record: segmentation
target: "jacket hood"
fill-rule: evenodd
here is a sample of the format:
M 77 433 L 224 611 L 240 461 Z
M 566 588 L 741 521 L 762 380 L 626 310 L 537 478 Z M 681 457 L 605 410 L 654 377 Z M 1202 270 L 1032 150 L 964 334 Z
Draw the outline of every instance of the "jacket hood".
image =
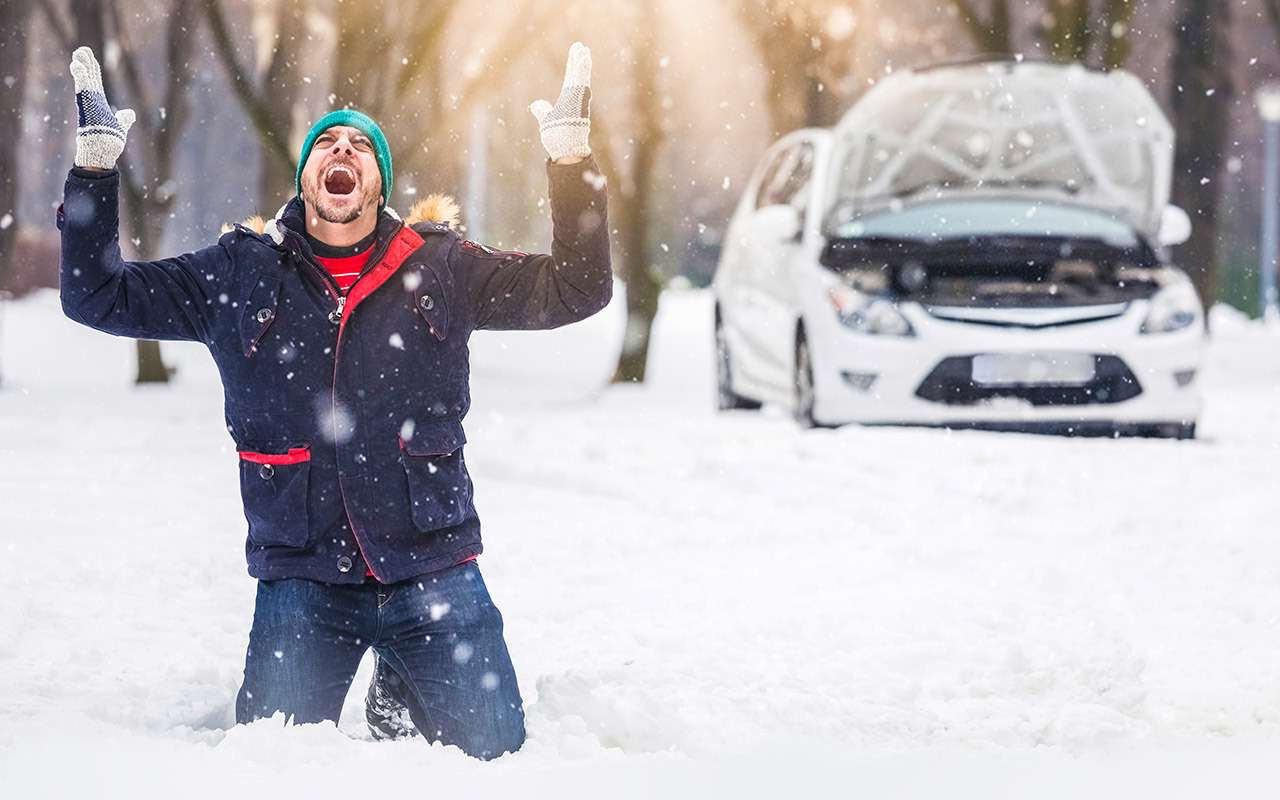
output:
M 460 207 L 454 198 L 446 194 L 436 193 L 414 203 L 410 208 L 408 215 L 403 219 L 404 223 L 411 226 L 423 222 L 430 222 L 444 225 L 453 230 L 457 230 L 460 224 Z M 246 218 L 239 225 L 261 235 L 267 236 L 280 245 L 284 237 L 280 232 L 278 226 L 287 216 L 300 216 L 301 200 L 296 196 L 277 211 L 274 217 L 270 219 L 257 215 Z M 381 213 L 400 220 L 399 214 L 389 206 L 383 206 Z M 224 224 L 221 229 L 222 233 L 231 232 L 236 226 L 232 224 Z

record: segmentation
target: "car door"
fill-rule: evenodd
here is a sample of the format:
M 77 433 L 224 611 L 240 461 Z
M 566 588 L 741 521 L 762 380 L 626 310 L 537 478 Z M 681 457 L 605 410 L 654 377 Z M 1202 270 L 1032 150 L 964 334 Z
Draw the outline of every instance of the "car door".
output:
M 768 368 L 768 380 L 781 395 L 791 390 L 796 320 L 799 314 L 797 283 L 793 276 L 797 260 L 802 257 L 802 234 L 805 229 L 814 170 L 815 150 L 812 142 L 801 140 L 787 148 L 782 163 L 769 182 L 761 184 L 757 198 L 757 212 L 773 206 L 784 206 L 794 210 L 798 222 L 795 235 L 783 238 L 763 230 L 756 238 L 751 263 L 757 311 L 755 334 L 759 342 L 763 362 Z
M 765 324 L 762 318 L 767 313 L 768 299 L 762 295 L 762 280 L 759 274 L 760 251 L 763 245 L 753 221 L 761 194 L 761 187 L 775 184 L 779 170 L 785 167 L 791 148 L 783 142 L 767 151 L 744 195 L 741 206 L 728 233 L 725 253 L 717 275 L 717 282 L 721 284 L 722 316 L 734 363 L 735 380 L 748 384 L 755 391 L 771 389 L 764 382 L 765 377 L 777 371 L 769 365 L 771 347 L 763 331 Z

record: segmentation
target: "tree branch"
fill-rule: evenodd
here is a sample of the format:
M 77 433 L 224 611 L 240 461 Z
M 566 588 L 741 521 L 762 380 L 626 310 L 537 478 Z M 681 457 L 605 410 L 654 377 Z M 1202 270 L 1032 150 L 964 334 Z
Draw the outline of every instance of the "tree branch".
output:
M 69 57 L 70 53 L 77 46 L 67 26 L 61 18 L 52 0 L 38 0 L 38 5 L 54 36 L 59 42 Z
M 107 4 L 115 34 L 120 42 L 120 60 L 133 102 L 137 110 L 136 124 L 140 124 L 147 136 L 154 135 L 155 127 L 153 115 L 156 109 L 149 96 L 139 71 L 128 36 L 128 32 L 120 15 L 119 4 L 113 0 Z
M 285 139 L 278 130 L 271 107 L 255 88 L 249 74 L 241 65 L 219 0 L 203 0 L 202 5 L 217 52 L 230 80 L 234 92 L 259 135 L 268 145 L 268 152 L 288 165 L 290 170 L 296 169 L 296 160 Z
M 177 140 L 184 128 L 189 112 L 188 88 L 194 77 L 194 67 L 190 57 L 195 28 L 190 22 L 194 11 L 194 0 L 176 0 L 168 26 L 166 45 L 167 79 L 164 97 L 164 113 L 159 129 L 159 140 L 157 144 L 157 163 L 154 173 L 157 180 L 167 179 L 171 172 L 175 148 Z
M 1103 49 L 1103 69 L 1114 70 L 1123 67 L 1127 61 L 1130 53 L 1131 33 L 1130 24 L 1135 11 L 1136 3 L 1132 0 L 1108 0 L 1106 12 L 1104 18 L 1106 26 L 1104 33 L 1106 43 Z M 1277 25 L 1280 26 L 1280 0 L 1266 0 L 1275 5 L 1277 15 Z M 1116 35 L 1116 25 L 1123 26 L 1119 36 Z
M 434 6 L 434 13 L 426 15 L 424 19 L 408 38 L 408 44 L 412 48 L 406 64 L 400 69 L 397 77 L 393 83 L 393 90 L 396 97 L 402 97 L 408 89 L 434 59 L 421 57 L 420 53 L 433 51 L 444 33 L 448 20 L 458 5 L 457 0 L 449 0 Z
M 1007 41 L 1001 42 L 1006 37 L 996 30 L 1000 15 L 994 12 L 991 22 L 983 21 L 968 0 L 951 0 L 952 5 L 957 11 L 966 25 L 973 41 L 981 50 L 993 52 L 1001 52 L 1009 50 Z M 1003 0 L 996 1 L 1003 4 Z
M 1276 33 L 1277 37 L 1280 37 L 1280 0 L 1263 0 L 1266 10 L 1268 16 L 1271 21 Z

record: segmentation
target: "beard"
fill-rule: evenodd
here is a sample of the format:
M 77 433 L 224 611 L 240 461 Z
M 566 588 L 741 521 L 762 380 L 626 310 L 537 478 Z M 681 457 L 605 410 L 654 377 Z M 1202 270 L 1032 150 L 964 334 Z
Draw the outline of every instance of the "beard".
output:
M 355 220 L 376 204 L 381 196 L 381 185 L 357 185 L 354 193 L 359 193 L 358 203 L 338 205 L 323 189 L 319 175 L 304 176 L 302 198 L 316 216 L 328 223 L 337 224 L 346 224 Z

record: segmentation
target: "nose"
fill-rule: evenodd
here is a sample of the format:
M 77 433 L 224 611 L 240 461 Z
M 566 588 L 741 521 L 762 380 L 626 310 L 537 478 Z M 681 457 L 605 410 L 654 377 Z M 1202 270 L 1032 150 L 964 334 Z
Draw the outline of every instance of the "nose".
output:
M 354 154 L 354 149 L 347 134 L 343 134 L 336 139 L 330 151 L 335 154 Z

